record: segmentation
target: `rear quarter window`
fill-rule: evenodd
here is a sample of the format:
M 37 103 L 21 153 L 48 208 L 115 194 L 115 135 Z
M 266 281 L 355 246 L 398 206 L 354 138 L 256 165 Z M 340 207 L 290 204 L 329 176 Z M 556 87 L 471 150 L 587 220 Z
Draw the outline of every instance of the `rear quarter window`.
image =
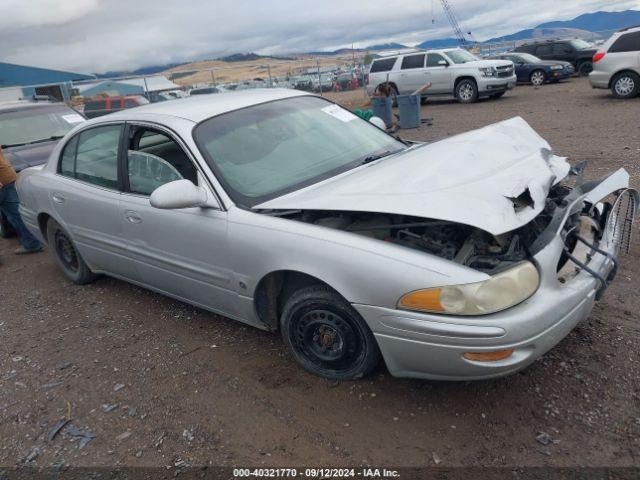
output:
M 393 58 L 388 58 L 377 60 L 375 60 L 372 64 L 370 72 L 371 73 L 383 72 L 390 71 L 396 63 L 397 57 L 391 57 Z
M 611 45 L 607 53 L 620 53 L 627 52 L 640 51 L 640 31 L 623 34 Z

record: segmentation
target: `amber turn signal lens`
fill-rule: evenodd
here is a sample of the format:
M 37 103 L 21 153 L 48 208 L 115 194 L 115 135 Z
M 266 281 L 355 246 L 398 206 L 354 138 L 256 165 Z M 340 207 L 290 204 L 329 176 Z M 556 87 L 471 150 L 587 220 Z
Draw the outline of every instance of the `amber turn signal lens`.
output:
M 468 360 L 476 361 L 481 362 L 492 362 L 502 360 L 507 358 L 513 354 L 514 350 L 512 349 L 505 349 L 507 350 L 502 350 L 487 352 L 467 352 L 463 354 L 463 357 Z
M 399 302 L 399 306 L 406 309 L 422 311 L 441 312 L 446 311 L 440 301 L 440 297 L 441 289 L 435 287 L 434 289 L 420 290 L 410 293 L 402 297 Z

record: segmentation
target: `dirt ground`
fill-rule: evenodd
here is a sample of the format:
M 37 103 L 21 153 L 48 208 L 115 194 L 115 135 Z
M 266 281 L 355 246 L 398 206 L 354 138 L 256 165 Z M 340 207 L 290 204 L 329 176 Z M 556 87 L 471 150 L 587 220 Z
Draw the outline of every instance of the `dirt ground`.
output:
M 624 257 L 617 278 L 589 318 L 544 357 L 519 374 L 495 381 L 447 383 L 392 378 L 382 365 L 372 377 L 356 382 L 332 383 L 305 373 L 294 363 L 277 334 L 266 333 L 107 277 L 85 287 L 72 285 L 58 270 L 50 253 L 19 257 L 12 254 L 16 240 L 0 240 L 0 346 L 0 467 L 17 465 L 128 466 L 210 465 L 255 466 L 435 465 L 446 466 L 638 466 L 640 462 L 640 297 L 640 247 L 635 239 L 630 256 Z M 407 138 L 432 141 L 520 114 L 560 153 L 573 161 L 590 160 L 587 176 L 596 177 L 623 166 L 630 171 L 634 185 L 640 187 L 640 100 L 616 101 L 605 91 L 593 91 L 583 78 L 537 88 L 521 85 L 501 99 L 465 106 L 448 100 L 430 101 L 423 109 L 423 116 L 432 118 L 432 125 L 399 133 Z M 57 421 L 71 419 L 50 442 L 47 438 Z M 335 97 L 348 104 L 363 92 L 345 93 Z M 546 446 L 536 439 L 542 431 L 552 439 Z M 83 433 L 95 436 L 80 449 Z

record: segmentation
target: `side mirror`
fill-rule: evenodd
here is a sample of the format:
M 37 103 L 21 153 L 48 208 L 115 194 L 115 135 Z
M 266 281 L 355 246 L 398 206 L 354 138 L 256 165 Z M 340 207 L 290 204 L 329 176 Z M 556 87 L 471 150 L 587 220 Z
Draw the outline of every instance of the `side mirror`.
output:
M 189 180 L 182 179 L 170 182 L 163 185 L 154 190 L 150 197 L 150 203 L 154 208 L 171 210 L 174 209 L 181 209 L 197 207 L 212 207 L 214 202 L 208 202 L 208 198 L 207 192 L 204 188 L 196 186 Z
M 449 63 L 445 60 L 439 60 L 438 63 L 439 66 L 443 66 L 448 67 L 449 65 Z

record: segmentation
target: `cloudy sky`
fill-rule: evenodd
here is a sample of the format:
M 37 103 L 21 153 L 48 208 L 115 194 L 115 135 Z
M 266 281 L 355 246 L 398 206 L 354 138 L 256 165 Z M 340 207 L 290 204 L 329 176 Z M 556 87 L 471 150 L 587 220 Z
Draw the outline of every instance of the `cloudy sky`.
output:
M 349 45 L 364 46 L 379 42 L 394 41 L 416 44 L 426 39 L 451 37 L 451 29 L 437 0 L 433 0 L 435 20 L 432 24 L 432 0 L 94 0 L 0 0 L 0 61 L 86 72 L 135 69 L 139 67 L 208 58 L 239 52 L 288 53 L 335 48 Z M 451 0 L 465 31 L 471 31 L 477 40 L 508 34 L 546 21 L 570 19 L 581 14 L 598 10 L 640 9 L 640 0 Z

